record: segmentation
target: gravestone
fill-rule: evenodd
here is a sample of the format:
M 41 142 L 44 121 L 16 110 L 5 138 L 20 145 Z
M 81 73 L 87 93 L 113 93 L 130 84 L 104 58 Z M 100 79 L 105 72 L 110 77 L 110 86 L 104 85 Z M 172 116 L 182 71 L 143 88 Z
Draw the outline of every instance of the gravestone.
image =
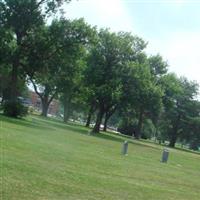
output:
M 123 145 L 122 146 L 122 155 L 127 155 L 128 147 L 128 141 L 124 141 Z
M 163 149 L 162 158 L 161 157 L 161 162 L 166 163 L 167 163 L 169 155 L 169 150 L 167 149 Z

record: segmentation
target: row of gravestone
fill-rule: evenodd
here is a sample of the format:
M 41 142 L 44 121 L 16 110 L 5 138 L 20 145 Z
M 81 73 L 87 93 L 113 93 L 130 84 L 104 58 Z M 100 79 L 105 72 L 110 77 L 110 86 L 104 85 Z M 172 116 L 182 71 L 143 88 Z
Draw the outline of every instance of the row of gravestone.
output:
M 162 153 L 161 160 L 162 163 L 167 163 L 169 155 L 169 150 L 164 148 Z M 123 145 L 122 146 L 122 155 L 129 155 L 127 154 L 128 152 L 128 141 L 124 141 Z

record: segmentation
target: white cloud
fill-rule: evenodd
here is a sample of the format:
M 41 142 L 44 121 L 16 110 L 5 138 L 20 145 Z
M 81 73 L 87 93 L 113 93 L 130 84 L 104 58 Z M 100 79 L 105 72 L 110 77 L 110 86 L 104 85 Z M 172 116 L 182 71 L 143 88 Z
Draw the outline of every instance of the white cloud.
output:
M 200 33 L 188 32 L 179 32 L 181 33 L 176 33 L 170 34 L 161 39 L 156 40 L 156 39 L 151 41 L 147 50 L 148 53 L 151 54 L 160 53 L 168 62 L 170 66 L 169 70 L 176 73 L 180 76 L 185 76 L 189 78 L 191 80 L 195 80 L 199 82 L 200 84 L 200 66 L 199 62 L 200 56 L 200 36 L 199 38 Z
M 72 1 L 71 3 L 64 6 L 64 10 L 66 11 L 66 16 L 70 18 L 79 18 L 84 17 L 87 22 L 93 25 L 98 25 L 99 28 L 110 28 L 114 31 L 118 31 L 122 30 L 131 31 L 133 26 L 132 25 L 131 17 L 127 13 L 122 1 L 120 0 L 80 0 L 78 1 Z

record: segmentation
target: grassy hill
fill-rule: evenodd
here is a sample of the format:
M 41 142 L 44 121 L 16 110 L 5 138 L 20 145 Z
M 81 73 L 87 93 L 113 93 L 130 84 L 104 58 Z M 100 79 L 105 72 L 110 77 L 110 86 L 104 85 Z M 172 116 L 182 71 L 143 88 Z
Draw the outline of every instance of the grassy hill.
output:
M 23 120 L 12 119 L 0 116 L 1 172 L 0 199 L 5 200 L 98 200 L 158 200 L 200 200 L 200 155 L 177 150 L 170 150 L 169 162 L 166 164 L 160 163 L 162 148 L 161 146 L 148 143 L 130 140 L 128 152 L 128 156 L 121 156 L 121 148 L 122 142 L 126 139 L 121 136 L 113 135 L 107 133 L 100 134 L 96 136 L 89 136 L 87 128 L 76 125 L 69 124 L 67 125 L 55 120 L 42 118 L 35 116 L 30 116 Z

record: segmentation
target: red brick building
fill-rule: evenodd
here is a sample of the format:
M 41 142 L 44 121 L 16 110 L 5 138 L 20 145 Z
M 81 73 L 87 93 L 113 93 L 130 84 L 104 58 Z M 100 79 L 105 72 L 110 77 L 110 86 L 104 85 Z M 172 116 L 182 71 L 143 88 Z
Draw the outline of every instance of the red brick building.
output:
M 30 98 L 31 106 L 32 106 L 39 111 L 43 110 L 42 109 L 42 105 L 40 97 L 34 92 L 32 91 L 30 91 Z M 59 110 L 59 101 L 54 99 L 49 106 L 48 114 L 54 115 L 58 114 Z

